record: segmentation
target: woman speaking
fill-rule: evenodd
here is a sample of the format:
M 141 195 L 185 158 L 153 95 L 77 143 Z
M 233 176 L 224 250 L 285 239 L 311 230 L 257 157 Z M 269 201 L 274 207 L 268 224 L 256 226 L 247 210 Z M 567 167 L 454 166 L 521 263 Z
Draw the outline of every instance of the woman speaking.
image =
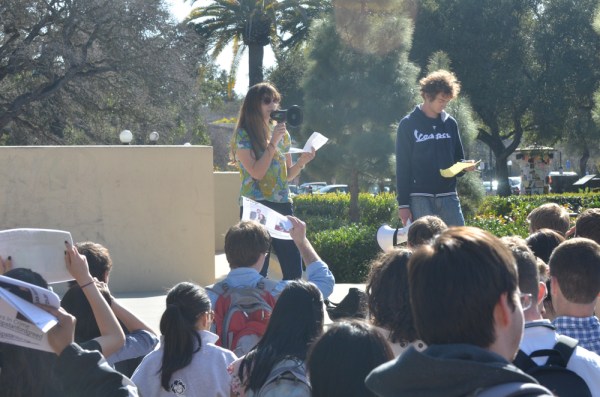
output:
M 260 83 L 250 87 L 241 107 L 232 143 L 232 155 L 240 170 L 241 180 L 240 196 L 245 196 L 266 206 L 283 215 L 293 215 L 293 207 L 287 182 L 297 177 L 306 164 L 314 158 L 316 152 L 303 153 L 294 164 L 290 153 L 291 139 L 284 122 L 275 123 L 270 119 L 271 112 L 277 110 L 282 97 L 274 86 L 268 83 Z M 300 253 L 292 240 L 272 239 L 272 246 L 280 263 L 284 280 L 301 278 L 302 265 Z M 267 276 L 269 260 L 268 255 L 261 271 L 262 276 Z

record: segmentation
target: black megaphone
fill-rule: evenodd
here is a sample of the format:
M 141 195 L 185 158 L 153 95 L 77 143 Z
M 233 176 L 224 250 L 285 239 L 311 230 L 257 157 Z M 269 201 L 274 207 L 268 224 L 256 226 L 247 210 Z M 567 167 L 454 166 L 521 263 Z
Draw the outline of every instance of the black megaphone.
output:
M 296 105 L 294 105 L 287 109 L 278 110 L 271 112 L 270 117 L 273 120 L 279 122 L 284 122 L 288 124 L 293 127 L 299 126 L 303 121 L 303 113 L 300 107 Z

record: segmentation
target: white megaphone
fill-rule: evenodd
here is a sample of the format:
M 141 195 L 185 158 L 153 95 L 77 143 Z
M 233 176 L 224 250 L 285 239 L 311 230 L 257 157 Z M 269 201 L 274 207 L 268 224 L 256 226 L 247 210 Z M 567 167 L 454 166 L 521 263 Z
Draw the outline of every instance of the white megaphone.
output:
M 408 230 L 409 230 L 411 224 L 409 220 L 407 226 L 400 228 L 391 228 L 389 225 L 385 224 L 380 227 L 377 232 L 377 241 L 379 245 L 384 252 L 387 252 L 391 250 L 396 246 L 407 241 Z

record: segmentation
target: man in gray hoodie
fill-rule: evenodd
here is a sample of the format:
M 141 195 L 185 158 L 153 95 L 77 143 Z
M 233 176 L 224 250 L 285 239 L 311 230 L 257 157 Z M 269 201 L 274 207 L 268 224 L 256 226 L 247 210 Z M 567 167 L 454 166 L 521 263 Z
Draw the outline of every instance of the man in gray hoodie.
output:
M 515 389 L 523 392 L 518 396 L 552 396 L 551 392 L 539 385 L 534 379 L 511 364 L 518 350 L 523 331 L 524 320 L 522 303 L 531 304 L 531 296 L 519 292 L 516 265 L 511 253 L 498 238 L 480 229 L 468 227 L 455 227 L 442 232 L 431 244 L 420 247 L 409 260 L 409 275 L 410 295 L 416 329 L 419 336 L 429 347 L 421 352 L 411 348 L 396 359 L 380 366 L 371 372 L 366 379 L 366 386 L 380 397 L 402 397 L 505 396 Z

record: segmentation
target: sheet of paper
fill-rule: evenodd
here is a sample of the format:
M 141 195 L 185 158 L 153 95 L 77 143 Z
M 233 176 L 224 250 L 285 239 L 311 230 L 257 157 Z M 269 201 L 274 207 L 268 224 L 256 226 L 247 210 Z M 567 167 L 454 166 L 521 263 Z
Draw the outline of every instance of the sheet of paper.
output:
M 243 207 L 242 220 L 254 220 L 265 226 L 272 238 L 290 240 L 292 239 L 289 233 L 292 225 L 288 218 L 265 206 L 246 197 L 242 197 L 243 201 L 242 205 Z
M 19 315 L 17 310 L 0 296 L 0 341 L 11 344 L 44 351 L 53 352 L 47 338 L 47 334 L 32 323 Z M 36 307 L 39 310 L 43 310 Z
M 311 152 L 313 147 L 317 152 L 329 139 L 318 132 L 313 132 L 302 149 L 296 148 L 290 148 L 289 153 L 296 153 Z
M 65 241 L 73 243 L 70 232 L 65 231 L 45 229 L 13 229 L 0 231 L 0 256 L 5 259 L 11 255 L 13 268 L 28 268 L 40 274 L 49 283 L 55 283 L 74 279 L 68 272 L 65 265 L 64 253 L 65 249 Z
M 480 160 L 476 162 L 458 162 L 446 169 L 440 169 L 440 174 L 444 177 L 448 178 L 456 176 L 458 174 L 466 169 L 470 167 L 477 166 L 480 162 L 482 160 Z

